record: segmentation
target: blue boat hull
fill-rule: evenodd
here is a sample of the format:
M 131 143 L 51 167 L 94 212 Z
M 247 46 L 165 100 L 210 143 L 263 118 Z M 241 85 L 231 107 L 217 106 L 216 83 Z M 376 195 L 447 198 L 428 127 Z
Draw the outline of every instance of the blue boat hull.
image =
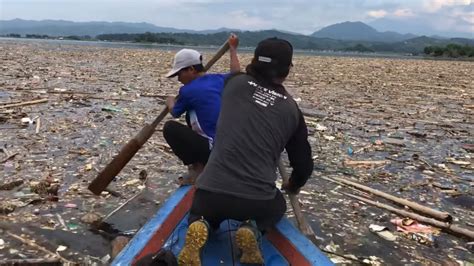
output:
M 155 253 L 162 248 L 170 249 L 176 256 L 183 246 L 187 227 L 187 214 L 189 210 L 194 192 L 194 188 L 190 186 L 180 188 L 174 193 L 170 197 L 160 209 L 157 214 L 149 220 L 114 260 L 111 265 L 131 265 L 140 258 L 151 253 Z M 310 241 L 297 230 L 288 219 L 283 218 L 276 226 L 263 237 L 262 244 L 265 265 L 333 265 L 331 261 Z M 233 237 L 239 225 L 238 221 L 229 220 L 222 223 L 219 229 L 212 233 L 202 253 L 202 264 L 207 266 L 220 265 L 239 265 L 238 251 L 233 241 Z

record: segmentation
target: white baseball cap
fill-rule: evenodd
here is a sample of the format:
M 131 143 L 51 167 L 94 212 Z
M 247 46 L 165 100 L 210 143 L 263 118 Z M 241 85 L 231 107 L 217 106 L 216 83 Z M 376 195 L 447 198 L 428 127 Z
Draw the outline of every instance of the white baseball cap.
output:
M 195 65 L 203 64 L 202 63 L 202 56 L 198 51 L 191 49 L 183 49 L 176 53 L 176 54 L 174 58 L 173 65 L 172 69 L 165 76 L 169 78 L 175 76 L 181 69 Z

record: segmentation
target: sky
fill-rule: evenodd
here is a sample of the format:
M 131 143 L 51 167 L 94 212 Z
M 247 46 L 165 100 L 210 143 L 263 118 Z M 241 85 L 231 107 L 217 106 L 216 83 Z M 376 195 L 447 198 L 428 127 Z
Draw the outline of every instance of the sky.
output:
M 431 35 L 440 33 L 474 38 L 474 5 L 473 0 L 296 0 L 288 1 L 248 0 L 108 0 L 0 0 L 0 20 L 7 20 L 17 18 L 33 20 L 58 19 L 81 22 L 90 21 L 100 21 L 147 22 L 159 26 L 183 29 L 200 30 L 215 29 L 223 27 L 234 29 L 250 30 L 276 29 L 305 34 L 310 34 L 323 27 L 336 23 L 347 21 L 360 21 L 374 25 L 378 25 L 384 30 L 392 30 L 404 33 L 426 34 Z

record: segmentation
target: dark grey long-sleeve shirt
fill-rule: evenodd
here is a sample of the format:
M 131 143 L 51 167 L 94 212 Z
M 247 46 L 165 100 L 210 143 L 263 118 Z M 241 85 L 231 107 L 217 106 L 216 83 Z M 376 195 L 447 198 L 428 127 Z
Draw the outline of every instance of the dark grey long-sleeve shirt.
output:
M 290 180 L 294 186 L 299 187 L 305 184 L 313 169 L 313 164 L 310 145 L 307 140 L 307 128 L 303 117 L 295 101 L 286 91 L 283 86 L 262 86 L 251 76 L 243 74 L 231 78 L 226 85 L 223 92 L 221 110 L 218 121 L 215 143 L 208 162 L 203 172 L 195 183 L 198 188 L 214 192 L 228 194 L 247 199 L 265 200 L 274 198 L 277 189 L 275 183 L 278 160 L 282 151 L 286 148 L 293 171 Z

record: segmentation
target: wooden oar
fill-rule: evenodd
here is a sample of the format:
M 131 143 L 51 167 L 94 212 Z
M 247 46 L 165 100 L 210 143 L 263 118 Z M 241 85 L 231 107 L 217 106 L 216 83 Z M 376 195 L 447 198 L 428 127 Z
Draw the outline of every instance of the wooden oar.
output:
M 302 213 L 297 194 L 294 194 L 288 193 L 288 196 L 294 212 L 297 221 L 298 227 L 303 234 L 311 240 L 314 241 L 317 239 L 316 235 L 307 221 L 305 217 Z M 281 159 L 280 159 L 278 163 L 278 168 L 281 175 L 284 183 L 286 183 L 289 181 L 289 177 L 287 172 L 286 171 Z
M 114 157 L 112 161 L 103 169 L 93 181 L 89 184 L 88 189 L 98 196 L 110 183 L 114 178 L 125 166 L 151 136 L 155 131 L 155 129 L 168 113 L 168 108 L 165 107 L 155 120 L 150 124 L 145 125 L 138 134 L 125 145 L 121 150 L 118 155 Z M 217 52 L 209 61 L 205 66 L 205 71 L 209 70 L 214 63 L 226 53 L 229 48 L 228 42 L 226 41 Z

